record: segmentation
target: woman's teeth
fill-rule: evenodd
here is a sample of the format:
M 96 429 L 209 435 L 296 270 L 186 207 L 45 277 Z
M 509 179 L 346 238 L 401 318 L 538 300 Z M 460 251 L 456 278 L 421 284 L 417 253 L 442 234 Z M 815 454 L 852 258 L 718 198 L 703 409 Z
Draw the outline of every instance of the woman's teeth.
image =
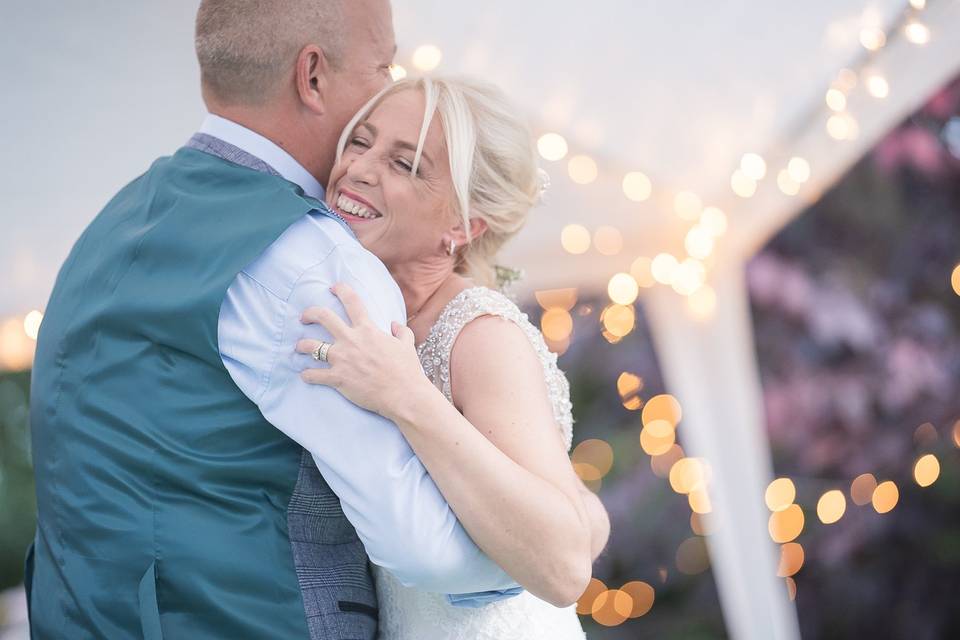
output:
M 363 205 L 354 201 L 346 196 L 341 194 L 337 201 L 337 207 L 341 210 L 355 216 L 368 219 L 375 219 L 381 217 L 379 213 L 372 212 Z

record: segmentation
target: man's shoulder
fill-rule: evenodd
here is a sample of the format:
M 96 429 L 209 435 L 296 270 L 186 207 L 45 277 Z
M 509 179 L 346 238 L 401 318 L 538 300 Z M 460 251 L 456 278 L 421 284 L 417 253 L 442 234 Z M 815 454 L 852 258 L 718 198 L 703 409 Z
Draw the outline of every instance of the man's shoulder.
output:
M 322 282 L 334 283 L 349 280 L 368 290 L 371 295 L 399 297 L 399 289 L 382 262 L 362 246 L 340 221 L 320 212 L 312 212 L 294 222 L 256 260 L 243 270 L 243 274 L 258 283 L 276 297 L 287 301 L 298 286 Z

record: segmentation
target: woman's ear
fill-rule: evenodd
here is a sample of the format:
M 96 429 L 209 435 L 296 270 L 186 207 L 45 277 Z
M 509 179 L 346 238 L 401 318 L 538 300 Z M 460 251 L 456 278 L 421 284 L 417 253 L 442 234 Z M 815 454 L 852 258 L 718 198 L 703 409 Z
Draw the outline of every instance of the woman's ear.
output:
M 315 45 L 307 45 L 299 53 L 295 67 L 295 83 L 301 103 L 308 109 L 318 115 L 322 115 L 326 112 L 327 107 L 330 66 L 322 49 Z
M 443 237 L 444 246 L 449 247 L 451 240 L 455 243 L 457 247 L 462 247 L 468 244 L 468 239 L 462 223 L 451 228 Z M 470 221 L 470 240 L 475 240 L 485 233 L 487 225 L 484 220 L 477 218 L 472 218 Z

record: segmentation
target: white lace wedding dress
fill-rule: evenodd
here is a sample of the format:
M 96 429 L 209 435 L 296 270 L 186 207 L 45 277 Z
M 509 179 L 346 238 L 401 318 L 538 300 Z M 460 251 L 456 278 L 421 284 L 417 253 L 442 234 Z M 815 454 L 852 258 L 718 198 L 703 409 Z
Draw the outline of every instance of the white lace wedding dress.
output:
M 389 571 L 373 566 L 380 611 L 379 634 L 380 640 L 581 640 L 585 638 L 574 606 L 558 608 L 524 591 L 520 595 L 479 608 L 464 608 L 451 606 L 443 594 L 427 592 L 404 586 Z M 474 287 L 461 292 L 445 307 L 425 342 L 417 349 L 425 373 L 452 403 L 449 366 L 450 356 L 456 338 L 466 324 L 480 316 L 499 316 L 514 322 L 525 332 L 542 363 L 551 403 L 565 446 L 569 449 L 572 439 L 572 418 L 568 382 L 557 366 L 557 357 L 548 350 L 540 333 L 514 303 L 502 294 L 483 287 Z

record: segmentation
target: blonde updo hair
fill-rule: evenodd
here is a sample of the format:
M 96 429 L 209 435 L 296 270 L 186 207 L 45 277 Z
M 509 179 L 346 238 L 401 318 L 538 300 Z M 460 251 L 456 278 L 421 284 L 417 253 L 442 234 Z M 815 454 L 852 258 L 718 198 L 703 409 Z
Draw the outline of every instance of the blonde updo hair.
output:
M 346 126 L 337 148 L 338 163 L 354 129 L 387 97 L 405 90 L 420 90 L 425 97 L 425 111 L 412 171 L 417 172 L 428 129 L 435 113 L 439 115 L 444 134 L 456 200 L 453 206 L 470 238 L 470 219 L 482 219 L 486 224 L 486 231 L 457 252 L 456 272 L 472 278 L 479 284 L 493 287 L 496 283 L 495 258 L 501 247 L 521 229 L 531 208 L 539 201 L 542 185 L 532 132 L 502 91 L 491 85 L 464 78 L 424 78 L 398 80 L 368 101 Z

